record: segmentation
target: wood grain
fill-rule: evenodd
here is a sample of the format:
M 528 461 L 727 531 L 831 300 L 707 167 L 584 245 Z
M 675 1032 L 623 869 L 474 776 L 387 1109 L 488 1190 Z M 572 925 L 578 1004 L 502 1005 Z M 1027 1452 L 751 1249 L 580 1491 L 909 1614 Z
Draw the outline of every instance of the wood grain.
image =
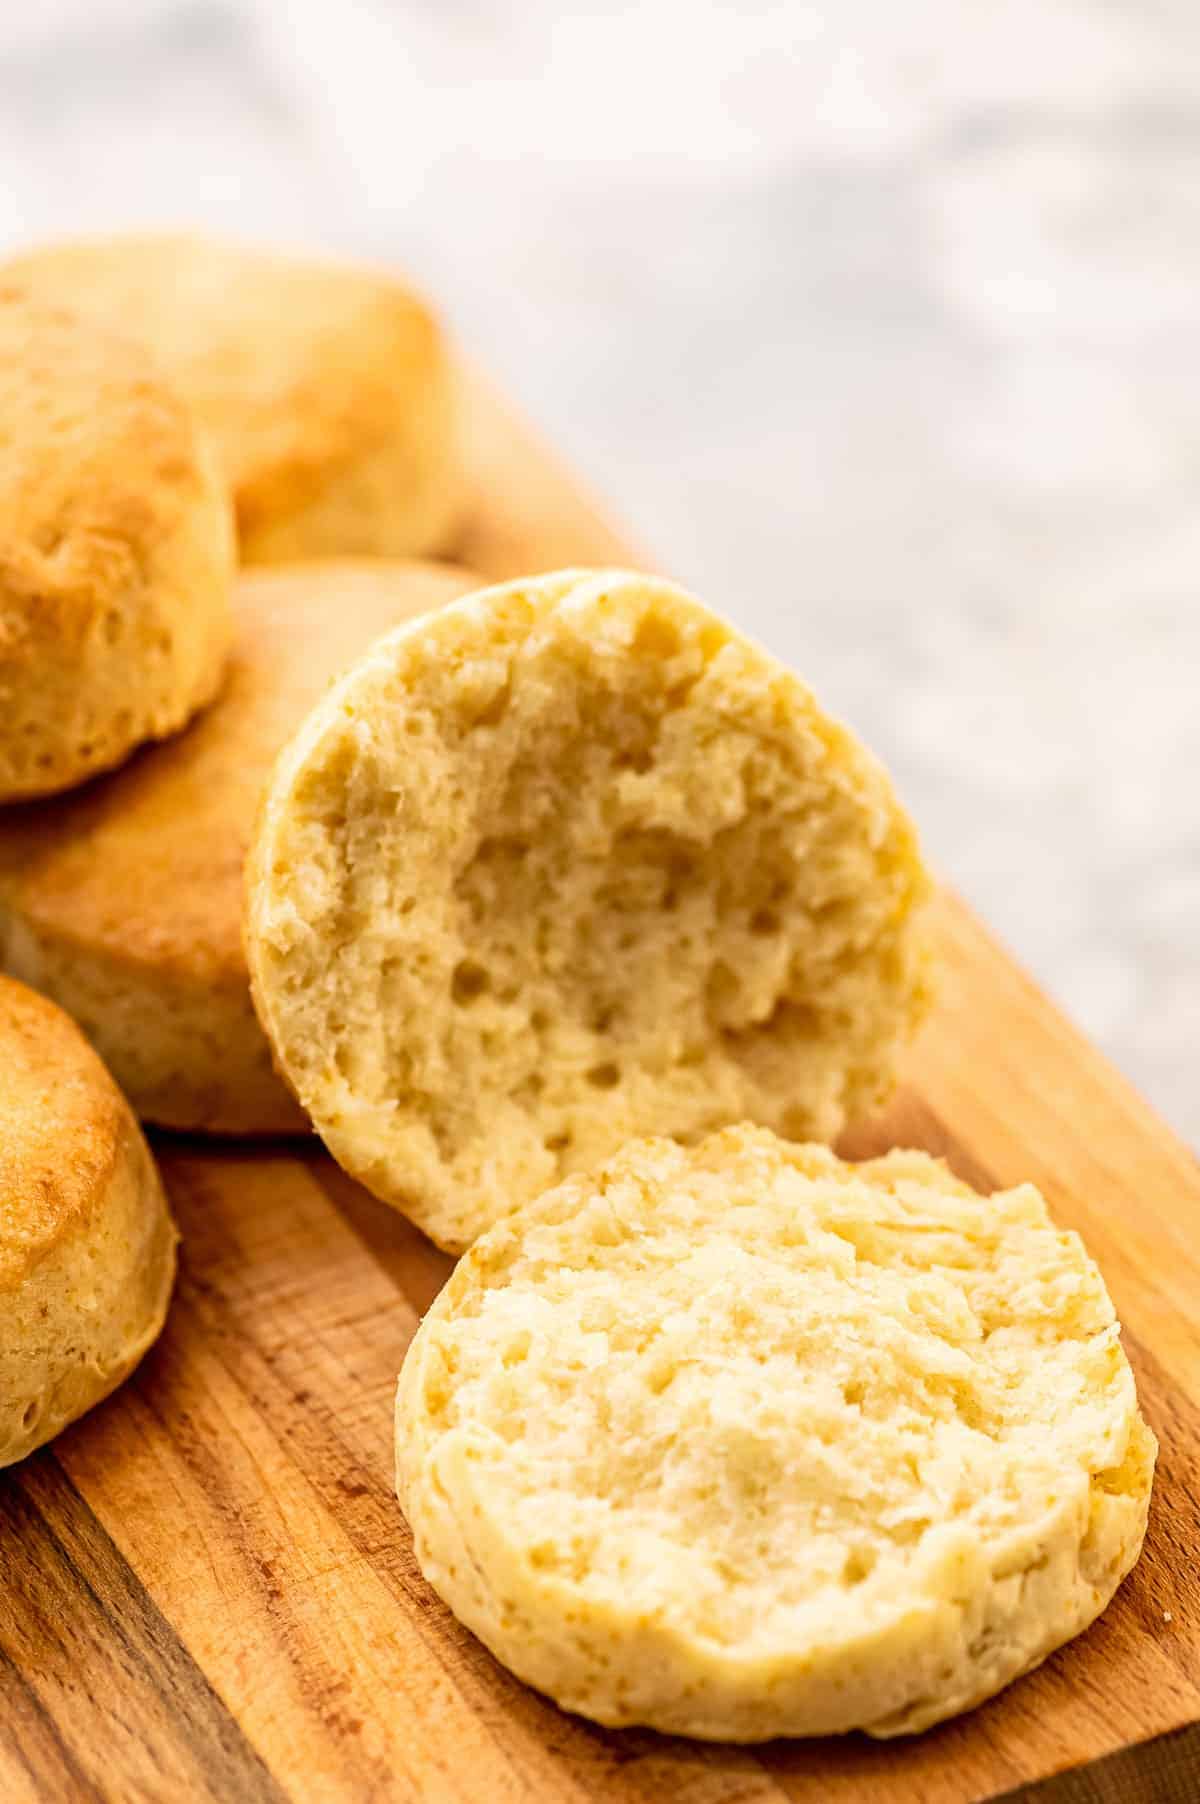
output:
M 968 1804 L 1200 1720 L 1200 1173 L 1193 1158 L 1049 1004 L 961 904 L 946 894 L 936 906 L 945 967 L 944 995 L 887 1117 L 856 1133 L 845 1149 L 861 1155 L 899 1142 L 929 1147 L 982 1187 L 1034 1178 L 1063 1222 L 1080 1228 L 1108 1276 L 1162 1456 L 1146 1556 L 1107 1614 L 1088 1634 L 985 1708 L 909 1743 L 873 1744 L 862 1738 L 737 1750 L 600 1730 L 564 1714 L 510 1677 L 449 1615 L 420 1579 L 391 1486 L 391 1404 L 396 1372 L 416 1323 L 450 1269 L 448 1260 L 307 1145 L 226 1149 L 162 1138 L 157 1147 L 184 1236 L 180 1286 L 162 1342 L 123 1391 L 32 1461 L 0 1478 L 0 1799 L 5 1804 L 181 1800 L 407 1801 L 737 1804 L 877 1799 L 896 1804 Z M 469 406 L 479 499 L 459 552 L 493 575 L 634 556 L 524 428 L 475 380 Z M 1133 1750 L 1131 1774 L 1160 1756 Z

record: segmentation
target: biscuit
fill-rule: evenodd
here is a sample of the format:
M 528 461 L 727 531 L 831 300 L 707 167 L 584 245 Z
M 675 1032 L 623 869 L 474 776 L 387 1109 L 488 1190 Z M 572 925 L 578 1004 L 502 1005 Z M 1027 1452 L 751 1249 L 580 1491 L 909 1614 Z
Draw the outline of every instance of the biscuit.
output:
M 1085 1628 L 1103 1609 L 1141 1551 L 1155 1455 L 1103 1281 L 1076 1234 L 1056 1230 L 1032 1185 L 982 1198 L 923 1153 L 898 1152 L 858 1167 L 742 1126 L 686 1149 L 662 1139 L 632 1143 L 594 1174 L 573 1177 L 477 1241 L 424 1319 L 403 1365 L 396 1408 L 397 1484 L 422 1572 L 453 1611 L 513 1671 L 564 1706 L 603 1722 L 737 1741 L 860 1730 L 884 1737 L 914 1732 L 981 1702 Z
M 216 693 L 230 640 L 229 594 L 234 551 L 229 500 L 191 415 L 139 348 L 66 311 L 48 307 L 6 287 L 0 291 L 0 802 L 46 794 L 74 785 L 120 762 L 141 742 L 172 733 Z
M 0 979 L 0 1275 L 0 1467 L 18 1461 L 111 1392 L 128 1375 L 162 1329 L 174 1277 L 177 1238 L 156 1168 L 131 1110 L 81 1033 L 56 1006 L 7 978 Z
M 54 300 L 64 300 L 143 339 L 181 390 L 212 437 L 234 497 L 243 561 L 273 561 L 340 554 L 401 556 L 434 549 L 443 542 L 461 503 L 461 483 L 455 439 L 453 377 L 440 331 L 423 303 L 395 279 L 378 271 L 309 261 L 194 236 L 117 236 L 44 246 L 10 260 L 0 273 Z
M 272 1067 L 270 1053 L 252 1008 L 241 936 L 243 860 L 260 794 L 278 750 L 335 674 L 387 627 L 463 593 L 476 580 L 452 567 L 364 560 L 285 566 L 243 574 L 235 590 L 237 637 L 226 688 L 217 703 L 186 732 L 77 794 L 0 813 L 0 966 L 57 1000 L 80 1022 L 142 1117 L 173 1128 L 232 1134 L 307 1132 L 308 1120 Z
M 641 1132 L 694 1136 L 748 1115 L 797 1139 L 829 1139 L 888 1092 L 896 1056 L 926 1006 L 925 947 L 919 916 L 926 885 L 913 832 L 881 768 L 782 666 L 672 584 L 629 572 L 570 571 L 495 587 L 383 639 L 318 706 L 279 760 L 248 869 L 247 945 L 256 1004 L 282 1068 L 338 1162 L 447 1249 L 459 1251 L 502 1214 Z

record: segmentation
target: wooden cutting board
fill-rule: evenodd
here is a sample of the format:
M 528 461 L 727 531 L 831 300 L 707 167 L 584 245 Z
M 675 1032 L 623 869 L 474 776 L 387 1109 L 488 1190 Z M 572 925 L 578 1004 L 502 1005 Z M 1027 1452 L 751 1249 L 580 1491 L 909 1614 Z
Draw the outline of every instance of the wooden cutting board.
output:
M 1052 1008 L 958 900 L 944 894 L 937 905 L 945 972 L 942 1004 L 912 1056 L 895 1106 L 846 1149 L 857 1155 L 902 1142 L 934 1150 L 981 1188 L 1032 1178 L 1063 1222 L 1079 1228 L 1107 1275 L 1162 1457 L 1145 1557 L 1104 1618 L 1088 1634 L 983 1709 L 911 1742 L 776 1743 L 756 1751 L 691 1744 L 641 1732 L 607 1733 L 563 1713 L 507 1675 L 423 1585 L 392 1490 L 390 1437 L 393 1385 L 409 1336 L 449 1270 L 449 1261 L 308 1146 L 222 1147 L 161 1137 L 156 1144 L 184 1236 L 179 1288 L 165 1335 L 131 1383 L 47 1450 L 0 1478 L 0 1804 L 81 1800 L 413 1801 L 728 1804 L 788 1799 L 941 1803 L 989 1798 L 1055 1771 L 1101 1761 L 1052 1788 L 1062 1799 L 1200 1798 L 1200 1730 L 1168 1737 L 1107 1762 L 1099 1758 L 1200 1718 L 1200 1173 L 1190 1153 Z M 508 575 L 574 563 L 638 560 L 548 454 L 484 389 L 472 387 L 471 411 L 478 503 L 459 553 L 488 574 Z

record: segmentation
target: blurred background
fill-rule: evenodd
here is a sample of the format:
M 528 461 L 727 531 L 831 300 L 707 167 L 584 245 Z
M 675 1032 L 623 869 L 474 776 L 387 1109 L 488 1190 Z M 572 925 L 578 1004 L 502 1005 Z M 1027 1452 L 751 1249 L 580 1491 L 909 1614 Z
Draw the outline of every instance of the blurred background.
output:
M 657 561 L 785 654 L 886 759 L 922 825 L 929 852 L 1053 994 L 1193 1142 L 1200 1142 L 1200 20 L 1194 0 L 919 0 L 561 5 L 539 0 L 11 0 L 0 11 L 0 242 L 137 223 L 187 223 L 395 261 L 427 287 L 469 347 L 539 422 Z

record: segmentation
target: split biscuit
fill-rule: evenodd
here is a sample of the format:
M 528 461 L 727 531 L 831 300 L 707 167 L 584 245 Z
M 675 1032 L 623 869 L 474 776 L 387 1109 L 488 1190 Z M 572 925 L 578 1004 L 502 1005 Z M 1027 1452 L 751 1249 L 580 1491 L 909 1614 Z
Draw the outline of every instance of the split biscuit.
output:
M 478 1240 L 425 1316 L 403 1364 L 396 1407 L 397 1484 L 422 1572 L 453 1611 L 512 1671 L 568 1708 L 603 1722 L 734 1741 L 864 1730 L 881 1738 L 914 1732 L 980 1703 L 1084 1629 L 1104 1608 L 1141 1551 L 1155 1456 L 1104 1283 L 1076 1234 L 1057 1230 L 1032 1185 L 980 1197 L 924 1153 L 898 1152 L 859 1166 L 742 1126 L 686 1149 L 664 1139 L 633 1143 L 593 1174 L 573 1177 Z
M 879 765 L 780 664 L 674 585 L 630 572 L 573 570 L 492 588 L 386 637 L 322 700 L 279 760 L 248 867 L 247 943 L 256 1003 L 282 1069 L 338 1162 L 447 1249 L 460 1250 L 501 1215 L 640 1132 L 694 1136 L 748 1116 L 797 1139 L 830 1139 L 889 1091 L 898 1053 L 925 1010 L 926 950 L 920 914 L 927 887 L 912 828 Z

